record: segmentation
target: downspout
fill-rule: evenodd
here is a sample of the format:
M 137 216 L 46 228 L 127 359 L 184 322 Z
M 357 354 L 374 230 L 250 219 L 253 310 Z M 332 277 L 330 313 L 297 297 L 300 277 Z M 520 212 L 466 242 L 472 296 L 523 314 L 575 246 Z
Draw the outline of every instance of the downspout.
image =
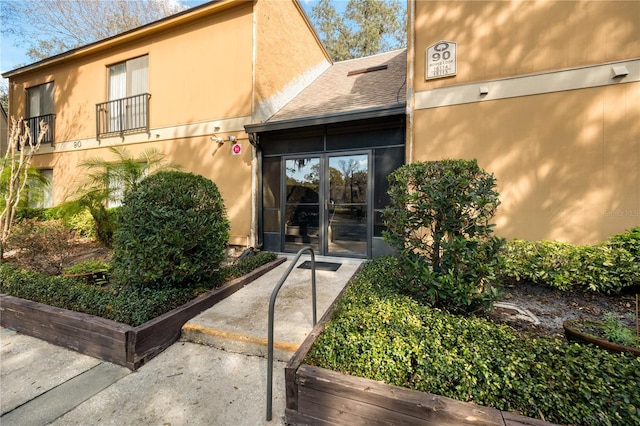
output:
M 406 113 L 407 117 L 406 130 L 406 142 L 408 146 L 408 157 L 406 162 L 409 164 L 413 162 L 414 158 L 414 75 L 415 53 L 415 0 L 409 0 L 407 4 L 408 6 L 407 27 L 407 74 Z
M 253 135 L 249 133 L 249 140 L 252 146 L 251 175 L 251 212 L 250 235 L 250 243 L 252 247 L 256 247 L 257 208 L 258 196 L 257 178 L 258 174 L 257 145 Z M 257 1 L 253 1 L 252 44 L 252 72 L 251 109 L 252 123 L 256 120 L 255 102 L 256 90 L 256 68 L 257 46 L 257 14 L 256 9 L 257 5 Z
M 263 206 L 262 202 L 263 198 L 262 165 L 262 151 L 259 142 L 259 136 L 255 133 L 249 133 L 249 140 L 253 147 L 254 152 L 256 152 L 257 170 L 257 174 L 253 177 L 257 176 L 257 189 L 256 194 L 257 198 L 256 202 L 257 208 L 257 212 L 263 212 Z M 257 214 L 257 225 L 255 231 L 257 238 L 257 240 L 254 247 L 261 249 L 263 245 L 263 219 L 262 214 Z

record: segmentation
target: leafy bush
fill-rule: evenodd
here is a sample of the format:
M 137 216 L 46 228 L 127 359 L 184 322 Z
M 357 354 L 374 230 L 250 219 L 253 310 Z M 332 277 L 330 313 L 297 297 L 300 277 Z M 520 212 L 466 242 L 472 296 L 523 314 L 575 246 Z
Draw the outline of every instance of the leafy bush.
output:
M 386 228 L 385 239 L 395 248 L 404 268 L 403 283 L 406 291 L 423 303 L 460 312 L 471 312 L 488 308 L 499 295 L 494 271 L 499 264 L 499 252 L 503 244 L 503 239 L 491 236 L 493 226 L 490 222 L 499 204 L 498 194 L 495 190 L 496 183 L 493 175 L 481 170 L 475 160 L 444 160 L 431 162 L 419 162 L 403 166 L 389 176 L 390 205 L 384 212 Z
M 210 282 L 202 283 L 200 287 L 159 289 L 112 284 L 101 287 L 87 284 L 84 280 L 61 276 L 48 276 L 7 263 L 0 264 L 0 293 L 22 298 L 66 309 L 98 316 L 133 326 L 137 326 L 188 302 L 199 294 L 218 286 L 225 281 L 239 274 L 243 275 L 264 264 L 268 263 L 276 257 L 273 253 L 263 252 L 258 255 L 238 262 L 227 269 L 223 267 Z
M 133 190 L 126 193 L 120 214 L 120 224 L 114 235 L 113 277 L 124 284 L 156 288 L 165 288 L 191 286 L 210 281 L 225 258 L 225 250 L 229 237 L 229 226 L 222 198 L 215 183 L 201 176 L 183 172 L 163 171 L 146 178 Z
M 369 262 L 346 290 L 329 322 L 307 356 L 306 362 L 325 368 L 409 388 L 538 418 L 543 415 L 545 420 L 565 424 L 593 425 L 598 424 L 637 424 L 640 420 L 640 360 L 629 355 L 615 354 L 587 345 L 571 344 L 559 339 L 539 338 L 519 334 L 508 326 L 495 324 L 482 318 L 458 316 L 419 304 L 413 299 L 398 292 L 392 284 L 400 273 L 398 259 L 386 257 Z
M 16 216 L 18 220 L 25 219 L 36 219 L 41 221 L 54 220 L 61 220 L 66 227 L 80 237 L 93 239 L 97 239 L 98 235 L 96 228 L 96 224 L 88 208 L 77 201 L 69 201 L 54 207 L 46 208 L 23 208 L 18 211 Z M 110 223 L 104 225 L 113 230 L 117 224 L 117 208 L 105 209 Z
M 548 285 L 561 290 L 578 289 L 609 294 L 618 292 L 625 288 L 640 284 L 640 228 L 636 228 L 628 232 L 611 238 L 603 244 L 592 246 L 578 246 L 560 242 L 550 241 L 533 242 L 518 240 L 508 242 L 504 251 L 504 267 L 501 272 L 503 277 L 517 281 L 525 280 Z

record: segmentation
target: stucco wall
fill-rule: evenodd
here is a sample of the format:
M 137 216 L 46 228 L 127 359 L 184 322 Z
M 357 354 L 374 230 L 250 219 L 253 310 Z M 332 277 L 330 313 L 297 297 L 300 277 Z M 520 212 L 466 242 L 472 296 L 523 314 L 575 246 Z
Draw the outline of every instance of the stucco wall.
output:
M 136 158 L 145 150 L 153 148 L 165 154 L 165 160 L 179 164 L 184 171 L 202 175 L 214 181 L 221 191 L 231 224 L 231 243 L 237 245 L 246 245 L 250 230 L 251 208 L 251 147 L 247 140 L 239 136 L 239 142 L 242 146 L 242 154 L 236 156 L 231 154 L 231 144 L 227 143 L 220 145 L 210 141 L 206 135 L 200 137 L 184 138 L 167 141 L 128 145 L 123 147 Z M 84 180 L 87 169 L 81 166 L 82 162 L 90 158 L 117 159 L 104 148 L 52 154 L 40 155 L 33 158 L 33 165 L 39 168 L 53 168 L 54 191 L 53 196 L 56 205 L 73 196 L 74 192 Z
M 415 91 L 479 80 L 486 80 L 612 61 L 640 56 L 640 2 L 634 0 L 626 1 L 415 1 Z M 458 72 L 457 77 L 425 81 L 425 48 L 441 40 L 458 42 Z
M 407 151 L 414 161 L 448 158 L 477 158 L 480 166 L 496 175 L 502 203 L 498 210 L 496 232 L 508 238 L 553 239 L 575 243 L 595 243 L 640 223 L 640 73 L 637 60 L 640 56 L 640 2 L 569 1 L 565 2 L 468 2 L 464 1 L 430 2 L 416 1 L 416 16 L 414 82 L 416 107 L 413 117 L 413 140 Z M 441 39 L 458 42 L 458 75 L 425 81 L 425 49 Z M 611 78 L 610 69 L 613 61 L 619 61 L 629 69 L 629 76 Z M 489 88 L 487 96 L 479 94 L 481 84 Z
M 265 120 L 288 102 L 306 86 L 330 66 L 330 60 L 321 44 L 309 26 L 302 12 L 293 1 L 277 1 L 257 0 L 255 10 L 256 27 L 255 76 L 255 121 L 260 122 Z
M 558 93 L 415 111 L 415 158 L 423 160 L 450 158 L 477 158 L 480 166 L 496 175 L 502 204 L 496 217 L 497 231 L 501 236 L 534 240 L 553 239 L 578 243 L 592 243 L 640 224 L 640 91 L 640 83 Z

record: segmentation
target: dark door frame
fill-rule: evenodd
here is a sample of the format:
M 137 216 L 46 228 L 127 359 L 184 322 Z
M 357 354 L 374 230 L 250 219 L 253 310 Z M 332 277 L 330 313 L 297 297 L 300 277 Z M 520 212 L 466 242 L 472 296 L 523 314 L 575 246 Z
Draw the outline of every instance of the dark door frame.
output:
M 372 249 L 373 225 L 373 199 L 374 173 L 373 154 L 371 149 L 328 151 L 316 153 L 283 155 L 281 159 L 281 175 L 280 190 L 282 195 L 280 201 L 281 218 L 280 223 L 280 250 L 284 252 L 294 252 L 298 249 L 287 249 L 285 228 L 287 220 L 287 197 L 287 177 L 286 164 L 288 160 L 307 158 L 318 158 L 319 162 L 318 215 L 318 236 L 317 249 L 319 255 L 361 258 L 370 258 Z M 366 246 L 364 252 L 331 252 L 328 231 L 330 223 L 329 211 L 330 193 L 329 183 L 330 177 L 330 158 L 355 156 L 356 155 L 367 155 L 366 210 L 366 234 L 364 242 Z

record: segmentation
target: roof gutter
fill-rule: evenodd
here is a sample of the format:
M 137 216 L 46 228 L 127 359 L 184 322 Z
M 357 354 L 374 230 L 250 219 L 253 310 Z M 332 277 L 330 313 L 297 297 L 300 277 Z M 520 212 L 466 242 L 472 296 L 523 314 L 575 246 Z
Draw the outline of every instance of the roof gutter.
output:
M 244 125 L 246 133 L 257 133 L 269 131 L 284 130 L 318 125 L 329 124 L 373 118 L 380 118 L 395 115 L 406 115 L 406 104 L 402 103 L 389 106 L 371 108 L 349 112 L 307 117 L 295 119 Z

